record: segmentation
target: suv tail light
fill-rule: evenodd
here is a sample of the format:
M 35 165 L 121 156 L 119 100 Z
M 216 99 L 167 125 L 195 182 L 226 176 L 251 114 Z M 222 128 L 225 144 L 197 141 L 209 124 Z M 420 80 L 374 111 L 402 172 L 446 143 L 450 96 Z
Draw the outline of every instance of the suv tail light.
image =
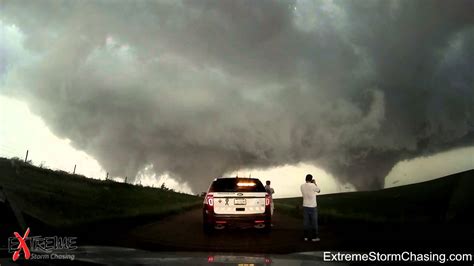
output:
M 208 194 L 206 195 L 205 204 L 207 204 L 207 205 L 212 207 L 214 203 L 213 195 L 212 194 Z
M 270 198 L 270 195 L 267 194 L 265 197 L 265 206 L 270 206 L 270 200 L 271 202 Z

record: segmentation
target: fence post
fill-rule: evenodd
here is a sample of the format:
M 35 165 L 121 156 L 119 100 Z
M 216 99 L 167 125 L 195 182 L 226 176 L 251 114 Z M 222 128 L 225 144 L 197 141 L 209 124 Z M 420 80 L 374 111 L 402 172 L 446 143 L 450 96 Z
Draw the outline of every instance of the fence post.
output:
M 76 165 L 74 165 L 73 175 L 74 174 L 75 174 L 76 169 Z
M 107 172 L 106 176 L 106 180 L 108 180 L 109 173 Z
M 29 150 L 26 151 L 25 162 L 27 162 L 29 151 Z

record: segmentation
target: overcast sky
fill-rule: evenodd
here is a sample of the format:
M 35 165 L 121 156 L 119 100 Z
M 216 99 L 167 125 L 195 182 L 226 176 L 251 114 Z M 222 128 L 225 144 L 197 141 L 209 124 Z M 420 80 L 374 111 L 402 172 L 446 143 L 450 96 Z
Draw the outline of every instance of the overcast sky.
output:
M 325 193 L 360 189 L 373 189 L 425 180 L 474 167 L 474 2 L 470 1 L 190 1 L 36 1 L 0 1 L 0 151 L 2 155 L 23 157 L 28 148 L 35 163 L 71 171 L 76 163 L 78 173 L 103 179 L 106 172 L 118 180 L 128 177 L 129 182 L 156 185 L 166 182 L 170 186 L 185 192 L 203 192 L 214 177 L 227 174 L 251 175 L 272 180 L 281 197 L 298 195 L 298 187 L 306 173 L 314 173 Z

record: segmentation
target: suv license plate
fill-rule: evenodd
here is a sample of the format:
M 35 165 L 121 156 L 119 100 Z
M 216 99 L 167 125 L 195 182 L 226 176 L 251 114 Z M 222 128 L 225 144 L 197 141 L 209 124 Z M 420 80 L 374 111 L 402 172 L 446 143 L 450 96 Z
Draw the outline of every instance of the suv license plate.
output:
M 234 199 L 234 205 L 246 205 L 246 199 L 242 198 L 238 198 Z

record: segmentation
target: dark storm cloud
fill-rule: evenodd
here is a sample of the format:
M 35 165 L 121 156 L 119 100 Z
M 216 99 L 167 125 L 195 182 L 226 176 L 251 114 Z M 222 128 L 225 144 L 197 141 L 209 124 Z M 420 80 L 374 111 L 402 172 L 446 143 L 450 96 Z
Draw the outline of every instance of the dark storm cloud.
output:
M 91 154 L 113 175 L 133 176 L 146 165 L 152 164 L 157 173 L 168 172 L 191 185 L 197 191 L 205 188 L 212 177 L 244 167 L 267 167 L 308 161 L 327 170 L 342 182 L 350 182 L 360 189 L 381 187 L 385 176 L 398 161 L 462 146 L 473 144 L 474 124 L 474 53 L 474 1 L 204 1 L 147 1 L 114 1 L 39 1 L 24 3 L 20 1 L 2 1 L 0 19 L 18 26 L 25 35 L 25 46 L 41 58 L 30 65 L 16 68 L 8 73 L 10 79 L 22 84 L 18 90 L 8 92 L 27 101 L 35 112 L 41 115 L 57 135 L 71 139 L 74 146 Z

